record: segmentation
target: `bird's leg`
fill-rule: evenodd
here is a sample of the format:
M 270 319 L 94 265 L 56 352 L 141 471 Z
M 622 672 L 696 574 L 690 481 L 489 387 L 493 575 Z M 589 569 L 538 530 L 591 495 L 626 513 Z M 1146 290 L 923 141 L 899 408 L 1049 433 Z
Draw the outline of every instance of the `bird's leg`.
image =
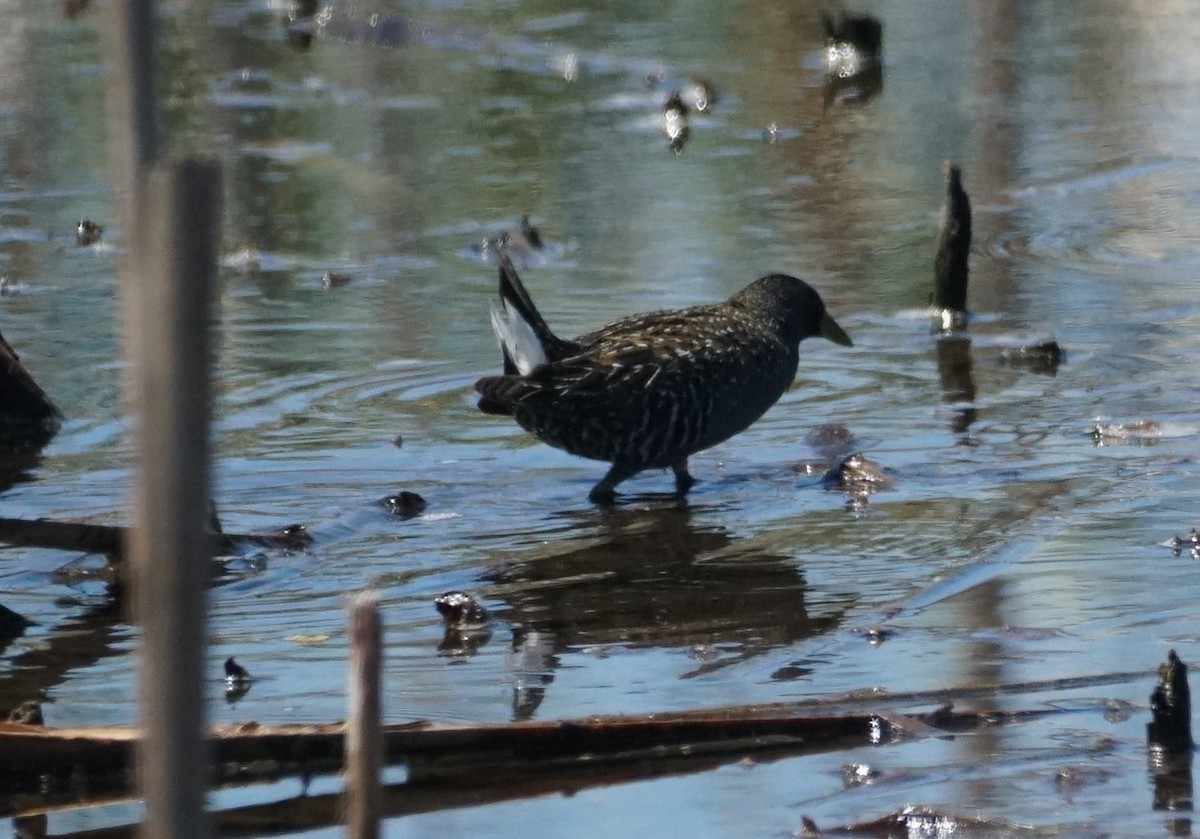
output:
M 617 485 L 635 474 L 641 470 L 618 463 L 614 463 L 603 479 L 593 487 L 589 494 L 589 500 L 594 503 L 601 504 L 612 504 L 615 497 L 615 489 Z
M 676 489 L 677 493 L 681 496 L 685 496 L 696 481 L 689 473 L 687 467 L 687 459 L 686 457 L 671 465 L 675 475 Z

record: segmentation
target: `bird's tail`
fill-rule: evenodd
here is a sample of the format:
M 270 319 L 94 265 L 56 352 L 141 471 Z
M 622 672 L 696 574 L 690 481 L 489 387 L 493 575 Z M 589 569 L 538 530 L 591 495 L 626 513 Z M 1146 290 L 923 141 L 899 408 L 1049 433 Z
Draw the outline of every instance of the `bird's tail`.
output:
M 533 302 L 508 256 L 500 253 L 499 288 L 500 302 L 491 304 L 491 321 L 504 355 L 504 369 L 506 374 L 526 374 L 560 354 L 555 352 L 568 345 L 553 333 Z

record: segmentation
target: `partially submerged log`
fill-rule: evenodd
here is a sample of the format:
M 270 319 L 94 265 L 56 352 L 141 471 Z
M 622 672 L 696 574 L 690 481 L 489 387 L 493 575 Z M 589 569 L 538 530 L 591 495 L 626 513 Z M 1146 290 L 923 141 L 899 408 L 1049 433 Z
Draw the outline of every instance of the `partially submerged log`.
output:
M 1123 683 L 1146 677 L 1144 671 L 892 695 L 838 694 L 795 702 L 737 706 L 668 714 L 596 717 L 573 721 L 470 725 L 418 722 L 384 727 L 381 743 L 387 765 L 405 764 L 406 781 L 384 788 L 382 815 L 389 817 L 491 803 L 708 770 L 739 760 L 767 761 L 925 737 L 945 737 L 1085 709 L 1056 707 L 1010 712 L 955 712 L 947 700 L 1074 689 L 1087 685 Z M 0 815 L 34 816 L 56 811 L 133 800 L 133 757 L 141 735 L 133 728 L 52 729 L 0 722 Z M 220 784 L 245 784 L 298 775 L 304 783 L 315 774 L 342 771 L 345 729 L 343 724 L 274 726 L 246 723 L 210 729 L 210 744 Z M 340 824 L 346 812 L 343 791 L 240 807 L 211 814 L 219 835 L 260 835 Z M 929 713 L 901 714 L 889 709 L 941 703 Z M 106 830 L 105 837 L 133 836 L 136 824 Z
M 585 762 L 591 765 L 640 761 L 661 757 L 732 755 L 734 760 L 764 750 L 785 748 L 795 755 L 928 735 L 942 736 L 1060 713 L 1057 709 L 1016 712 L 957 712 L 945 707 L 929 712 L 905 715 L 884 712 L 828 716 L 765 713 L 755 708 L 659 715 L 598 717 L 583 720 L 480 725 L 457 725 L 427 722 L 385 726 L 382 735 L 384 755 L 389 764 L 406 763 L 411 781 L 511 769 L 546 771 Z M 141 732 L 126 728 L 85 728 L 53 729 L 0 722 L 0 778 L 125 776 Z M 344 755 L 344 724 L 271 726 L 250 724 L 212 728 L 209 739 L 223 780 L 264 779 L 282 774 L 334 771 L 341 767 Z
M 22 547 L 35 547 L 102 555 L 116 566 L 123 562 L 131 530 L 127 527 L 47 520 L 0 518 L 0 544 Z M 311 537 L 302 525 L 291 525 L 270 533 L 258 534 L 228 534 L 217 532 L 213 534 L 215 555 L 228 555 L 246 547 L 275 548 L 285 550 L 301 550 L 311 544 Z

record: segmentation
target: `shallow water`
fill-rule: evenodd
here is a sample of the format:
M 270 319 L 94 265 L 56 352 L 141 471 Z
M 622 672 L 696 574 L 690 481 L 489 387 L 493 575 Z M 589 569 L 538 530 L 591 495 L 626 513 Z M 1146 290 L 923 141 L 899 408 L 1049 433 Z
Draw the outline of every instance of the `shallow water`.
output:
M 264 3 L 166 4 L 163 32 L 167 122 L 172 148 L 216 154 L 225 172 L 214 488 L 225 529 L 239 533 L 305 521 L 316 539 L 311 551 L 243 560 L 211 590 L 211 719 L 326 722 L 345 716 L 345 598 L 368 585 L 382 592 L 387 637 L 386 721 L 553 719 L 796 699 L 866 689 L 901 692 L 1146 670 L 1142 681 L 977 701 L 979 708 L 1080 700 L 1083 711 L 978 735 L 767 763 L 389 821 L 389 836 L 453 831 L 540 835 L 788 836 L 807 814 L 824 827 L 877 817 L 912 802 L 1088 835 L 1160 832 L 1142 746 L 1153 668 L 1173 646 L 1185 661 L 1200 659 L 1195 562 L 1156 544 L 1200 523 L 1197 268 L 1200 204 L 1194 137 L 1200 124 L 1199 13 L 1188 4 L 878 2 L 886 53 L 883 89 L 867 102 L 823 105 L 819 8 L 614 4 L 599 12 L 534 3 L 381 5 L 426 33 L 400 43 L 366 43 L 349 17 L 305 52 L 283 42 L 279 8 Z M 552 326 L 571 336 L 627 313 L 721 299 L 769 270 L 799 274 L 817 286 L 856 346 L 806 341 L 796 387 L 755 427 L 691 461 L 698 483 L 684 504 L 670 498 L 667 472 L 630 480 L 615 511 L 598 511 L 585 498 L 605 467 L 554 451 L 475 409 L 471 383 L 500 363 L 486 315 L 496 276 L 477 246 L 530 212 L 550 245 L 522 274 Z M 68 418 L 63 430 L 3 495 L 3 516 L 125 523 L 131 450 L 118 399 L 117 259 L 124 246 L 108 178 L 99 15 L 63 20 L 57 4 L 0 0 L 0 269 L 17 291 L 0 299 L 0 328 Z M 39 623 L 1 653 L 0 709 L 44 692 L 49 725 L 133 723 L 136 630 L 108 611 L 100 586 L 52 577 L 73 555 L 10 548 L 0 553 L 2 604 Z M 926 318 L 944 158 L 960 162 L 976 214 L 970 304 L 976 316 L 965 338 L 936 340 Z M 796 467 L 819 457 L 805 436 L 820 423 L 842 423 L 897 480 L 860 506 Z M 697 71 L 714 79 L 722 98 L 676 157 L 659 134 L 656 112 L 669 89 Z M 491 638 L 471 654 L 439 654 L 443 631 L 431 599 L 449 588 L 475 591 L 498 617 Z M 1054 376 L 1004 365 L 1003 350 L 1054 336 L 1068 357 Z M 1097 421 L 1162 423 L 1153 445 L 1096 445 L 1084 431 Z M 258 678 L 237 703 L 225 702 L 219 664 L 232 654 Z M 377 502 L 402 487 L 429 500 L 423 515 L 400 521 Z M 120 810 L 51 818 L 58 834 L 131 817 Z M 845 790 L 840 766 L 858 760 L 882 769 L 879 781 Z M 102 245 L 75 248 L 73 224 L 85 216 L 106 227 Z M 1109 722 L 1093 699 L 1135 703 L 1129 717 Z M 288 788 L 222 794 L 222 803 L 292 795 Z M 861 632 L 878 623 L 897 633 L 876 647 Z M 323 271 L 349 274 L 348 287 L 325 291 Z M 1078 784 L 1055 783 L 1063 767 L 1082 767 Z

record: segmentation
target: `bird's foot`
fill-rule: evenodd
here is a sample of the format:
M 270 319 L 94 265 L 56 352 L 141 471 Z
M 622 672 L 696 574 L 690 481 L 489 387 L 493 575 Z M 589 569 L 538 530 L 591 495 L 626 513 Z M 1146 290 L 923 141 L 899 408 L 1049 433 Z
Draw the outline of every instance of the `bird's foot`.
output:
M 686 460 L 678 464 L 676 464 L 672 467 L 675 475 L 676 492 L 680 497 L 685 496 L 696 482 L 696 479 L 691 476 L 687 469 Z
M 592 488 L 588 497 L 589 501 L 600 506 L 610 506 L 614 504 L 616 495 L 614 488 L 611 486 L 606 486 L 605 482 L 601 482 Z

